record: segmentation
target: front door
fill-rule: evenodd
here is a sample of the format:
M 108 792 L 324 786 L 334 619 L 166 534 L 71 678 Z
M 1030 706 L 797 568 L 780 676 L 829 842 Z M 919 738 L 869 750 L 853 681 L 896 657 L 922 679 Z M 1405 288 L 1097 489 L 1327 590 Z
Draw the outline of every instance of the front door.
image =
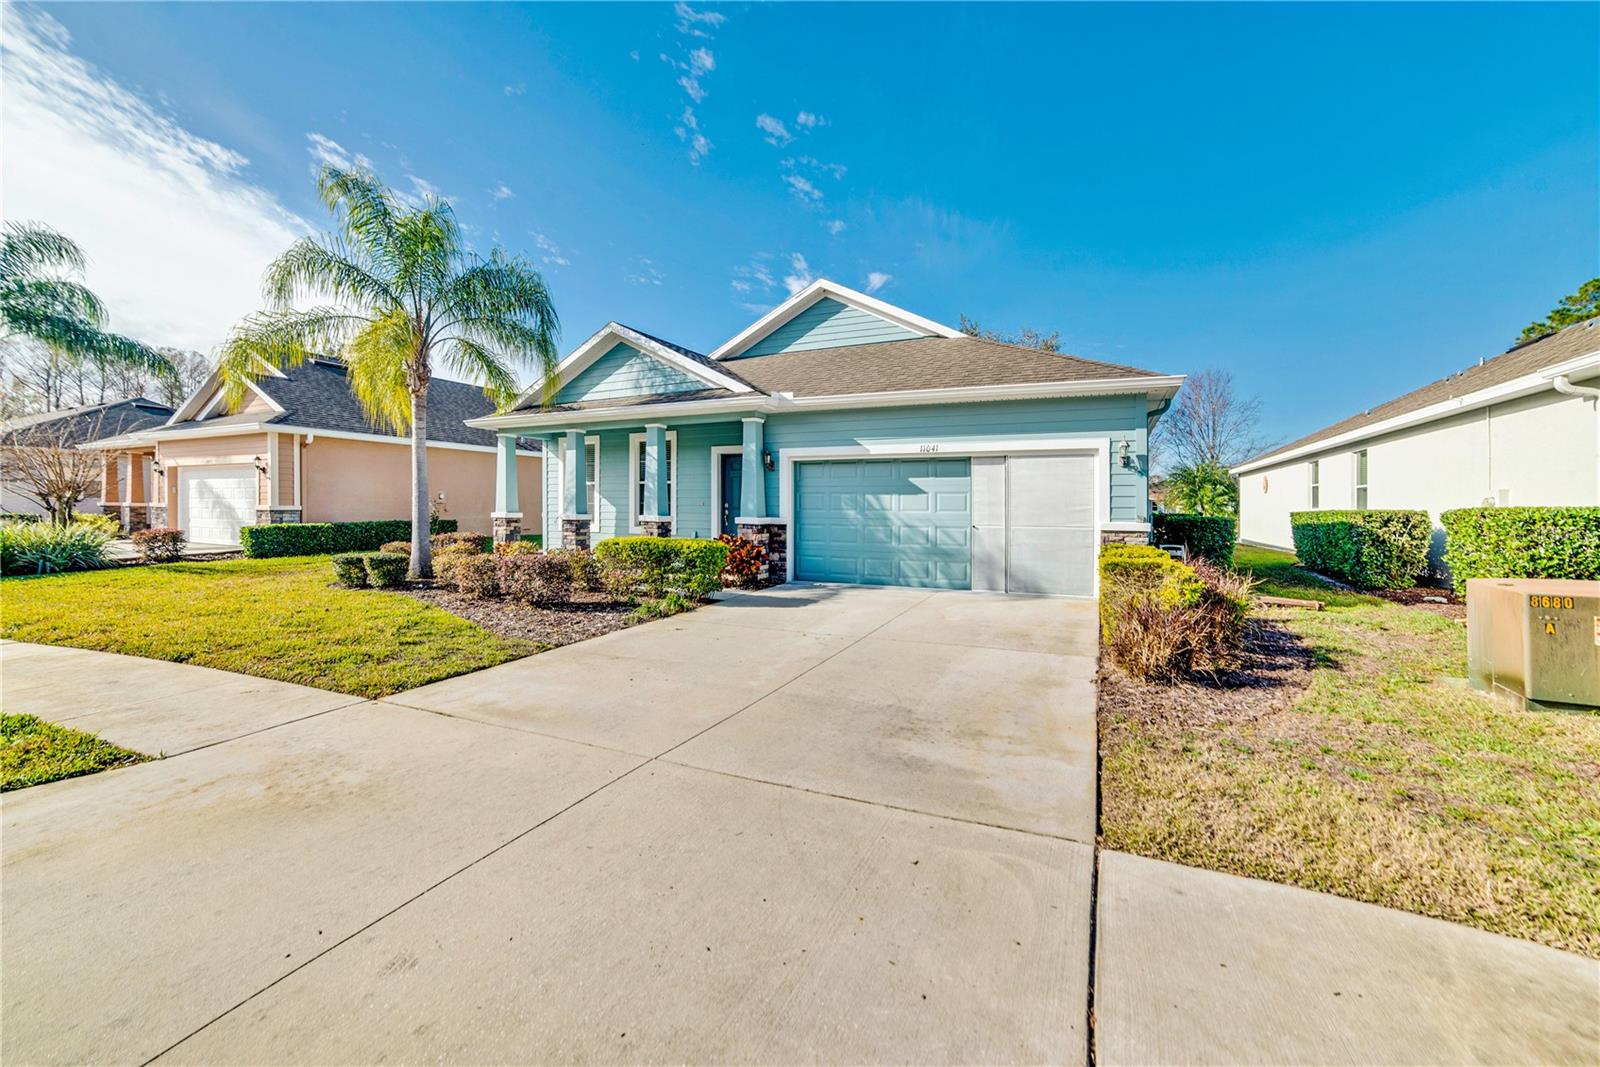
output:
M 718 519 L 722 533 L 737 537 L 738 531 L 735 521 L 740 506 L 742 490 L 742 456 L 737 454 L 723 454 L 720 458 L 721 467 L 720 476 L 721 513 Z

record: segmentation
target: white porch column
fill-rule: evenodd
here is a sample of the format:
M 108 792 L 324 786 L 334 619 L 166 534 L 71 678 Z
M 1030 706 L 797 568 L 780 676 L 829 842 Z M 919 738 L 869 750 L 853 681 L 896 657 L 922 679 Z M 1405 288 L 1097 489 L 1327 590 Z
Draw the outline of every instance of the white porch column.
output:
M 669 493 L 670 482 L 666 462 L 665 424 L 647 424 L 645 428 L 644 447 L 645 460 L 644 481 L 644 512 L 640 521 L 665 521 L 669 519 L 671 508 Z
M 742 420 L 742 451 L 741 496 L 736 517 L 765 517 L 767 513 L 765 496 L 764 467 L 762 456 L 764 445 L 764 419 L 756 417 L 747 417 Z

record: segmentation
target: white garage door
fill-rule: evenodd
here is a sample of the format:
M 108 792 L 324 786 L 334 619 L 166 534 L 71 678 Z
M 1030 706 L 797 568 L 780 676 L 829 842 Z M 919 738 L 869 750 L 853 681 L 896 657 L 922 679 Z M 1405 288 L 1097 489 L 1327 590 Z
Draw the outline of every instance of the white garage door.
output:
M 1040 455 L 975 458 L 972 463 L 973 505 L 973 589 L 1056 595 L 1092 596 L 1096 563 L 1096 458 L 1091 454 Z
M 257 498 L 257 472 L 252 465 L 182 468 L 179 474 L 180 496 L 180 519 L 189 541 L 233 545 L 240 543 L 240 527 L 254 523 Z

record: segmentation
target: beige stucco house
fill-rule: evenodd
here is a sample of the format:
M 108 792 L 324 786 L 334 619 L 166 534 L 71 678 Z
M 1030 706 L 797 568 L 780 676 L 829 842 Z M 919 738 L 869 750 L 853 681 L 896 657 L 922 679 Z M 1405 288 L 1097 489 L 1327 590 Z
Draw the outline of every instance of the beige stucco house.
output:
M 251 384 L 247 401 L 231 413 L 222 399 L 222 384 L 216 374 L 161 426 L 88 443 L 106 456 L 101 509 L 117 517 L 128 532 L 157 525 L 181 528 L 193 543 L 238 544 L 242 526 L 265 523 L 347 521 L 406 518 L 410 512 L 410 439 L 373 427 L 353 396 L 341 361 L 315 358 L 294 369 L 269 373 Z M 438 516 L 456 520 L 460 530 L 489 532 L 495 492 L 496 440 L 494 433 L 465 426 L 465 420 L 493 414 L 493 405 L 476 386 L 435 378 L 429 390 L 428 469 L 430 494 Z M 519 441 L 516 451 L 517 479 L 525 499 L 540 500 L 540 458 L 536 443 Z

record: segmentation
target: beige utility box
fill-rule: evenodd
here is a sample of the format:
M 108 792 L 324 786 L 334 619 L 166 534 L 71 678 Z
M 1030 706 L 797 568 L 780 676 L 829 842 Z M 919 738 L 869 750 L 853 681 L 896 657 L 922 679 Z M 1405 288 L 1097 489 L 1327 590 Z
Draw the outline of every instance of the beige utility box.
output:
M 1472 579 L 1467 582 L 1469 679 L 1473 687 L 1527 706 L 1600 707 L 1600 581 L 1536 579 Z

